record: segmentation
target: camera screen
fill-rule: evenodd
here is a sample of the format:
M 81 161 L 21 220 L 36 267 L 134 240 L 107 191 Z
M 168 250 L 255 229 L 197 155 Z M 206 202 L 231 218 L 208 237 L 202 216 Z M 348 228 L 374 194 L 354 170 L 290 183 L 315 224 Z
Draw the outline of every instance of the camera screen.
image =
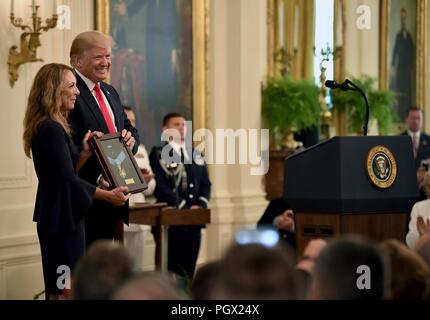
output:
M 273 247 L 277 245 L 279 241 L 279 235 L 277 231 L 273 229 L 260 229 L 256 230 L 252 229 L 244 229 L 236 232 L 235 239 L 236 243 L 243 245 L 246 244 L 260 244 L 266 247 Z

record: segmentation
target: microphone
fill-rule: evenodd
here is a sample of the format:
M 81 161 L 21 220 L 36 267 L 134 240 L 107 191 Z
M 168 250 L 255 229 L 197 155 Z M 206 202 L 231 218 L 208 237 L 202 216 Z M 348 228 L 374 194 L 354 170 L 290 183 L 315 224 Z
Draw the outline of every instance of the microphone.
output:
M 334 80 L 327 80 L 326 82 L 325 80 L 325 85 L 327 88 L 334 89 L 340 89 L 344 91 L 350 90 L 354 90 L 354 88 L 350 87 L 348 81 L 349 80 L 344 81 L 343 83 L 339 84 Z
M 343 83 L 339 84 L 335 81 L 333 80 L 329 80 L 325 81 L 325 85 L 327 88 L 334 89 L 341 89 L 342 91 L 346 91 L 350 90 L 353 91 L 357 91 L 360 93 L 364 100 L 366 105 L 366 112 L 364 121 L 363 132 L 363 136 L 367 136 L 369 118 L 370 116 L 370 107 L 367 96 L 366 95 L 361 88 L 353 83 L 348 79 L 346 79 Z

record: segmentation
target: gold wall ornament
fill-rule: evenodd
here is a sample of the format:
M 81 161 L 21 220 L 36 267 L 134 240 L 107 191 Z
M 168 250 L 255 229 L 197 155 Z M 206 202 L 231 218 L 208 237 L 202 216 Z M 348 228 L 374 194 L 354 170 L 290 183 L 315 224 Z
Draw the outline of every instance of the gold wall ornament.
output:
M 313 77 L 313 63 L 312 48 L 314 44 L 313 0 L 267 0 L 267 62 L 268 68 L 267 73 L 269 77 L 278 76 L 284 74 L 291 74 L 293 79 L 305 79 Z M 289 57 L 288 65 L 282 62 L 282 55 Z
M 291 74 L 293 63 L 297 55 L 297 48 L 294 48 L 293 52 L 292 53 L 288 52 L 286 48 L 282 46 L 279 50 L 274 53 L 274 62 L 279 64 L 280 68 L 279 69 L 281 75 L 284 76 L 287 74 Z
M 18 79 L 18 70 L 19 66 L 28 62 L 41 62 L 44 60 L 37 57 L 37 48 L 41 46 L 40 37 L 42 31 L 48 31 L 48 30 L 56 27 L 58 18 L 58 14 L 54 13 L 51 18 L 46 19 L 46 24 L 42 26 L 42 19 L 37 15 L 39 6 L 35 5 L 35 1 L 33 0 L 32 7 L 32 25 L 23 25 L 23 18 L 16 18 L 13 11 L 13 0 L 12 3 L 10 17 L 10 21 L 13 26 L 19 28 L 24 31 L 20 37 L 20 52 L 15 44 L 9 48 L 8 62 L 9 83 L 12 88 Z M 55 1 L 54 6 L 55 8 Z
M 384 146 L 379 145 L 372 148 L 369 152 L 366 159 L 366 171 L 369 179 L 373 185 L 379 188 L 384 189 L 390 188 L 396 179 L 397 175 L 397 165 L 396 160 L 392 153 L 389 149 Z
M 325 84 L 326 78 L 327 62 L 333 60 L 333 62 L 336 58 L 335 53 L 327 43 L 327 47 L 322 49 L 320 54 L 322 59 L 319 66 L 320 68 L 320 80 L 321 84 L 320 91 L 320 103 L 322 111 L 321 114 L 322 125 L 330 126 L 332 119 L 332 114 L 328 108 L 326 101 L 327 90 Z

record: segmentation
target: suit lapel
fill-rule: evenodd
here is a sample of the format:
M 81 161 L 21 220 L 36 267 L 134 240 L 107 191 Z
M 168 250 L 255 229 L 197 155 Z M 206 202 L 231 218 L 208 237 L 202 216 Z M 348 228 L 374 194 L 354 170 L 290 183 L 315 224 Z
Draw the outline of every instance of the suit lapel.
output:
M 101 131 L 103 132 L 107 132 L 109 131 L 103 116 L 97 103 L 97 102 L 94 97 L 90 91 L 88 87 L 78 74 L 76 74 L 77 80 L 77 86 L 80 92 L 80 96 L 81 98 L 85 103 L 88 107 L 88 108 L 93 115 L 99 125 Z

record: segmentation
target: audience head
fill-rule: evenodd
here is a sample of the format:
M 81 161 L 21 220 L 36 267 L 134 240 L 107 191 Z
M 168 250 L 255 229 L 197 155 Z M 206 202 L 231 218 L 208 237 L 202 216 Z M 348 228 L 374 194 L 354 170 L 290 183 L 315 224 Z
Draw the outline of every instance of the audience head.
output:
M 66 132 L 70 135 L 71 131 L 67 121 L 67 113 L 74 108 L 74 104 L 79 91 L 76 86 L 76 79 L 72 68 L 63 64 L 51 63 L 43 66 L 37 73 L 33 82 L 28 99 L 24 122 L 24 132 L 23 136 L 24 142 L 24 149 L 27 156 L 30 157 L 30 152 L 32 140 L 41 123 L 47 119 L 51 119 L 62 125 Z
M 406 119 L 406 123 L 407 129 L 414 133 L 420 131 L 422 127 L 423 119 L 423 113 L 421 109 L 417 107 L 409 107 Z
M 142 273 L 131 278 L 122 284 L 112 295 L 112 299 L 117 300 L 176 300 L 185 299 L 186 295 L 181 290 L 178 285 L 170 276 L 156 272 L 151 272 L 147 273 Z
M 389 267 L 386 259 L 376 246 L 367 240 L 360 237 L 350 236 L 330 241 L 318 256 L 314 270 L 314 281 L 312 287 L 311 298 L 316 299 L 329 300 L 349 300 L 372 299 L 382 299 L 386 298 L 389 291 Z M 363 278 L 369 270 L 371 278 Z M 371 284 L 366 280 L 371 279 Z
M 70 61 L 72 66 L 86 77 L 95 82 L 102 81 L 108 78 L 111 65 L 111 53 L 112 39 L 107 35 L 98 31 L 89 31 L 78 34 L 73 41 L 70 51 Z
M 124 110 L 124 111 L 126 114 L 128 119 L 131 123 L 133 127 L 136 127 L 136 119 L 134 110 L 130 107 L 130 106 L 127 105 L 123 106 Z
M 170 130 L 175 130 L 179 133 L 181 141 L 182 140 L 184 140 L 185 134 L 185 117 L 182 115 L 178 113 L 170 113 L 163 117 L 163 131 Z M 176 139 L 172 139 L 175 140 L 176 142 Z
M 407 11 L 405 8 L 401 8 L 401 22 L 402 28 L 406 28 Z
M 193 299 L 198 300 L 211 300 L 214 296 L 217 285 L 219 278 L 220 273 L 222 269 L 222 265 L 220 261 L 214 261 L 216 262 L 211 262 L 204 265 L 198 269 L 193 279 L 191 287 L 191 295 Z
M 229 249 L 221 261 L 222 266 L 219 277 L 218 285 L 214 293 L 214 299 L 249 299 L 253 300 L 266 299 L 295 299 L 297 290 L 295 278 L 294 259 L 292 253 L 284 247 L 276 247 L 270 248 L 257 244 L 240 245 L 236 244 Z
M 415 252 L 402 243 L 397 240 L 392 239 L 383 241 L 380 245 L 381 250 L 386 253 L 389 258 L 391 269 L 391 298 L 395 300 L 406 299 L 418 300 L 421 298 L 426 286 L 426 282 L 430 275 L 430 271 L 429 267 L 421 257 Z
M 91 245 L 86 252 L 78 262 L 74 276 L 73 286 L 74 294 L 74 299 L 79 300 L 100 300 L 109 299 L 114 290 L 132 275 L 133 267 L 133 261 L 128 252 L 121 244 L 107 240 L 99 240 Z

